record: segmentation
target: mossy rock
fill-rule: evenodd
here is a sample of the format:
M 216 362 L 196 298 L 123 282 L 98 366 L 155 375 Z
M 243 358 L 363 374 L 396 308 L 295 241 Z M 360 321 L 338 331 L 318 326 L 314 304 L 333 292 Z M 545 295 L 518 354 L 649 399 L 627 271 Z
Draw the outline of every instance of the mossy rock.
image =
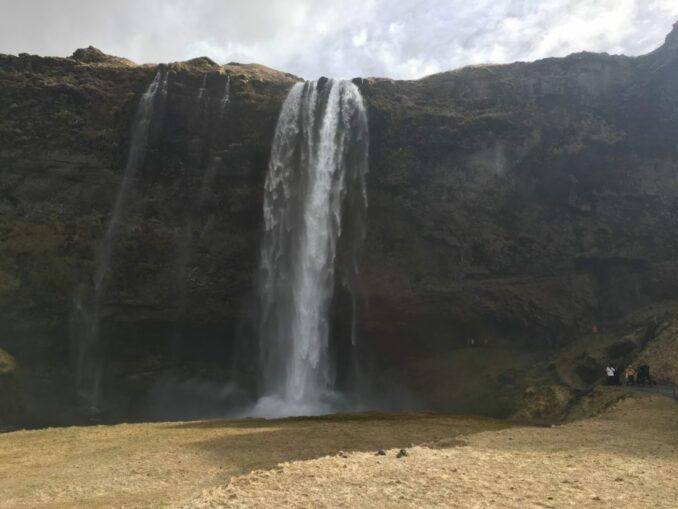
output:
M 22 401 L 18 379 L 18 371 L 17 364 L 14 358 L 4 350 L 0 349 L 0 430 L 4 427 L 9 427 L 17 423 L 22 412 Z
M 522 404 L 522 408 L 515 413 L 513 417 L 518 420 L 522 420 L 536 422 L 553 422 L 562 420 L 566 415 L 574 399 L 574 392 L 566 385 L 555 385 L 533 386 L 526 388 L 523 394 Z
M 649 341 L 646 347 L 637 357 L 638 362 L 642 361 L 647 362 L 651 369 L 651 375 L 654 380 L 661 384 L 674 385 L 678 385 L 678 320 L 674 319 L 661 327 L 656 336 Z
M 15 359 L 11 355 L 4 351 L 5 350 L 0 349 L 0 377 L 15 376 L 17 368 Z
M 576 420 L 589 418 L 601 414 L 624 399 L 636 397 L 644 397 L 644 395 L 637 394 L 627 390 L 623 387 L 607 386 L 599 386 L 581 398 L 570 410 L 567 417 L 568 422 Z

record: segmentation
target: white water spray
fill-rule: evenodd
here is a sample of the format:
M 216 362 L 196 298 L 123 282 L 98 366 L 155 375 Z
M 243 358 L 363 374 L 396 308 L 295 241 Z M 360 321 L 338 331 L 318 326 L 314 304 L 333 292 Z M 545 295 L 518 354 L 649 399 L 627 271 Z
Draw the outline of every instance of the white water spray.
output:
M 365 177 L 368 167 L 368 137 L 366 112 L 358 89 L 352 82 L 325 80 L 294 85 L 284 104 L 276 128 L 265 187 L 264 209 L 265 231 L 261 249 L 259 291 L 260 307 L 259 330 L 259 381 L 261 398 L 252 412 L 257 415 L 272 416 L 327 413 L 334 408 L 339 396 L 334 390 L 336 367 L 331 351 L 331 326 L 329 314 L 335 287 L 335 269 L 340 239 L 349 255 L 341 270 L 347 284 L 351 285 L 357 272 L 356 255 L 363 238 L 366 203 Z

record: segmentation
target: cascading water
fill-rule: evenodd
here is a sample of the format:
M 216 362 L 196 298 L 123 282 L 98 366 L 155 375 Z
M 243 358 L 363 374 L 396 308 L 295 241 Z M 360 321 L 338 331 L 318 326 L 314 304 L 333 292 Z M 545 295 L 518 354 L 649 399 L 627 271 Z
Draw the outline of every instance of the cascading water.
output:
M 76 391 L 81 404 L 85 405 L 90 412 L 98 412 L 104 357 L 103 345 L 101 343 L 100 330 L 102 303 L 106 287 L 106 277 L 110 269 L 114 240 L 120 222 L 126 210 L 137 172 L 144 160 L 154 109 L 163 105 L 167 97 L 168 73 L 159 69 L 150 85 L 142 96 L 136 110 L 133 121 L 129 151 L 121 184 L 111 216 L 95 262 L 92 286 L 81 286 L 76 293 L 70 327 L 70 331 L 75 355 L 76 379 Z
M 220 117 L 223 117 L 230 102 L 230 76 L 228 75 L 226 76 L 224 92 L 222 98 L 220 102 Z
M 273 416 L 326 413 L 336 408 L 337 396 L 335 391 L 336 359 L 332 357 L 330 311 L 335 288 L 335 268 L 341 272 L 345 285 L 352 289 L 357 275 L 356 257 L 364 236 L 366 197 L 365 177 L 368 169 L 368 135 L 366 111 L 358 88 L 350 81 L 323 80 L 294 85 L 285 101 L 277 123 L 265 187 L 264 208 L 265 231 L 262 243 L 258 286 L 260 310 L 259 323 L 259 400 L 252 413 L 263 416 Z
M 138 169 L 143 164 L 154 110 L 156 106 L 156 96 L 160 91 L 161 108 L 167 96 L 168 79 L 169 73 L 158 70 L 153 81 L 141 98 L 135 113 L 131 135 L 131 141 L 121 186 L 116 201 L 103 241 L 95 271 L 94 281 L 95 289 L 101 289 L 110 266 L 114 237 L 121 219 L 126 211 L 128 202 Z
M 204 74 L 202 80 L 201 85 L 198 91 L 197 100 L 199 104 L 201 103 L 205 95 L 206 90 L 207 74 Z

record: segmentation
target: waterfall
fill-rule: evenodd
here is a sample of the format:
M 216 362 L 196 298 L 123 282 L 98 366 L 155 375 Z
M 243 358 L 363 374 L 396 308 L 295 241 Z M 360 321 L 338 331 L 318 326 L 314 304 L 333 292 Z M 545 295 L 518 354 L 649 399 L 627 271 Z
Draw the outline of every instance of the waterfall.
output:
M 230 102 L 230 75 L 227 75 L 226 78 L 224 92 L 222 98 L 220 102 L 220 119 L 224 116 L 227 107 Z
M 201 85 L 198 91 L 197 100 L 199 105 L 201 103 L 205 95 L 206 90 L 207 74 L 204 74 L 202 80 Z
M 106 287 L 106 279 L 110 269 L 115 237 L 120 222 L 126 211 L 137 172 L 144 160 L 154 109 L 160 105 L 155 102 L 167 100 L 168 72 L 164 73 L 159 69 L 150 85 L 140 99 L 133 120 L 129 150 L 121 184 L 108 225 L 103 238 L 95 263 L 92 286 L 83 285 L 76 292 L 70 326 L 70 334 L 75 354 L 76 380 L 76 391 L 81 404 L 85 405 L 90 412 L 98 412 L 100 389 L 104 359 L 104 346 L 101 341 L 100 330 L 102 303 Z
M 137 171 L 143 162 L 155 106 L 156 94 L 160 91 L 163 104 L 167 96 L 168 77 L 169 73 L 165 73 L 163 78 L 162 70 L 158 70 L 153 81 L 141 98 L 136 110 L 131 131 L 131 141 L 123 177 L 111 217 L 105 234 L 97 262 L 94 279 L 95 289 L 100 290 L 110 266 L 114 236 L 126 209 Z
M 345 285 L 352 289 L 357 275 L 357 255 L 364 236 L 365 211 L 367 202 L 365 178 L 368 167 L 368 136 L 366 111 L 358 88 L 350 82 L 322 79 L 317 82 L 298 83 L 292 88 L 283 105 L 276 127 L 264 192 L 264 213 L 265 229 L 261 247 L 258 288 L 260 313 L 259 320 L 259 400 L 253 414 L 272 416 L 326 413 L 334 408 L 337 394 L 334 390 L 336 360 L 332 357 L 330 310 L 335 289 L 335 272 L 340 271 Z

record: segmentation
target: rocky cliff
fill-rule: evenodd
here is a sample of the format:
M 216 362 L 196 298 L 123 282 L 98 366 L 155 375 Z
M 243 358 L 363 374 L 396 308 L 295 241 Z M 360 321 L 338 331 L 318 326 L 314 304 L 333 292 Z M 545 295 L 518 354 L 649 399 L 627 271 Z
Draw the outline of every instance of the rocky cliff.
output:
M 482 393 L 490 397 L 505 386 L 523 390 L 530 366 L 542 365 L 549 381 L 575 391 L 593 384 L 608 349 L 593 359 L 586 348 L 571 362 L 578 379 L 557 372 L 549 358 L 585 337 L 605 343 L 597 334 L 586 336 L 596 325 L 621 363 L 644 348 L 651 325 L 672 315 L 678 287 L 678 31 L 676 27 L 661 48 L 638 58 L 586 53 L 528 63 L 475 66 L 410 81 L 355 79 L 369 108 L 370 146 L 368 232 L 361 265 L 362 295 L 358 325 L 366 371 L 384 379 L 399 379 L 416 393 L 441 392 L 428 402 L 435 407 L 461 408 Z M 275 122 L 286 93 L 299 78 L 255 65 L 219 65 L 204 58 L 164 65 L 169 77 L 167 107 L 152 125 L 145 162 L 135 182 L 133 199 L 115 244 L 102 324 L 107 340 L 107 388 L 124 415 L 134 415 L 162 379 L 226 383 L 232 376 L 233 343 L 251 337 L 248 317 L 261 228 L 263 185 Z M 72 420 L 72 353 L 68 331 L 75 294 L 90 283 L 96 256 L 121 182 L 135 106 L 156 72 L 156 66 L 138 65 L 87 47 L 66 58 L 0 55 L 0 346 L 17 360 L 24 410 L 36 423 Z M 453 370 L 467 384 L 462 392 L 455 376 L 444 384 L 421 374 Z M 192 397 L 182 384 L 155 399 Z M 426 359 L 457 359 L 433 369 Z M 639 330 L 628 348 L 624 349 L 624 335 Z

